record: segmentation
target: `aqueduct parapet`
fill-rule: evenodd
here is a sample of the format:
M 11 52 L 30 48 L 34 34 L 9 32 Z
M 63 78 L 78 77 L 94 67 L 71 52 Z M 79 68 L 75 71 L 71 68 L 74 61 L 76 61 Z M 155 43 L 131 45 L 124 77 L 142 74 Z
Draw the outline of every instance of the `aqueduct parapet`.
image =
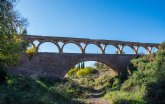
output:
M 23 39 L 28 41 L 34 46 L 35 46 L 33 42 L 37 40 L 39 41 L 39 44 L 36 46 L 38 50 L 40 46 L 40 45 L 46 42 L 50 42 L 56 45 L 59 51 L 59 53 L 63 53 L 63 50 L 66 44 L 73 43 L 77 45 L 80 49 L 82 54 L 84 54 L 87 52 L 85 51 L 87 46 L 91 44 L 94 44 L 95 45 L 100 49 L 101 53 L 101 54 L 105 54 L 106 47 L 109 45 L 111 45 L 115 47 L 116 47 L 118 55 L 119 54 L 123 54 L 123 48 L 126 46 L 130 47 L 133 50 L 134 54 L 138 54 L 138 51 L 139 47 L 144 47 L 145 49 L 148 53 L 149 55 L 152 51 L 152 48 L 156 48 L 158 49 L 160 44 L 154 43 L 148 43 L 132 42 L 126 41 L 110 40 L 100 40 L 94 39 L 78 38 L 61 37 L 42 36 L 28 35 L 24 36 L 22 36 Z M 61 47 L 59 44 L 60 42 L 63 43 Z M 84 46 L 83 48 L 82 44 L 83 42 Z

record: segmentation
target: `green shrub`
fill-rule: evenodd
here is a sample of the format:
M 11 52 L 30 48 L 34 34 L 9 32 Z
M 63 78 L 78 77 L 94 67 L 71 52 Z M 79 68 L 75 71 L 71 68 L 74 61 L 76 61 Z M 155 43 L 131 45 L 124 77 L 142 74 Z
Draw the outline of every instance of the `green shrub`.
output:
M 113 79 L 111 74 L 107 73 L 106 73 L 102 75 L 96 79 L 95 80 L 95 86 L 101 86 L 105 87 L 105 86 L 110 84 L 111 85 L 112 85 L 112 81 Z
M 79 69 L 75 67 L 75 68 L 70 69 L 67 74 L 69 76 L 75 76 L 77 71 L 79 70 Z
M 146 93 L 147 91 L 145 98 L 146 99 L 148 104 L 165 104 L 165 88 L 164 90 L 165 86 L 165 80 L 163 80 L 153 83 L 149 83 L 151 84 L 147 85 L 147 88 L 146 91 L 147 89 Z
M 6 83 L 7 84 L 0 85 L 0 104 L 78 104 L 74 101 L 72 101 L 73 96 L 74 98 L 78 97 L 81 92 L 79 86 L 76 85 L 71 82 L 65 82 L 61 81 L 59 84 L 59 82 L 55 82 L 49 81 L 45 82 L 41 80 L 36 80 L 24 77 L 8 76 Z M 51 84 L 48 83 L 51 82 Z M 55 84 L 52 84 L 53 83 Z
M 165 52 L 164 48 L 165 44 L 164 42 L 163 46 L 160 46 L 160 50 L 155 54 L 151 54 L 131 61 L 132 66 L 130 67 L 135 68 L 133 72 L 131 72 L 128 78 L 122 85 L 120 89 L 120 91 L 114 91 L 110 92 L 105 96 L 112 101 L 112 104 L 120 104 L 124 103 L 133 104 L 161 104 L 165 103 L 164 97 L 165 95 L 165 88 L 164 90 L 165 84 Z
M 79 69 L 76 73 L 76 76 L 80 77 L 85 76 L 86 76 L 95 72 L 95 70 L 94 69 L 90 67 L 87 67 L 83 69 Z

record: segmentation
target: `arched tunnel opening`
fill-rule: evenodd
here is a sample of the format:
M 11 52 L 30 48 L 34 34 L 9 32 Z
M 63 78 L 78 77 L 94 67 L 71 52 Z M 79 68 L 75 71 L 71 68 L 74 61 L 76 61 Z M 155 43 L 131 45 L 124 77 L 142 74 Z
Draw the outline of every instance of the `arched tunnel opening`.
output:
M 113 86 L 113 82 L 115 77 L 118 76 L 118 73 L 109 66 L 103 63 L 96 61 L 83 61 L 75 65 L 71 68 L 70 69 L 66 74 L 65 77 L 67 79 L 69 79 L 73 81 L 79 85 L 85 87 L 95 89 L 101 89 L 108 86 Z

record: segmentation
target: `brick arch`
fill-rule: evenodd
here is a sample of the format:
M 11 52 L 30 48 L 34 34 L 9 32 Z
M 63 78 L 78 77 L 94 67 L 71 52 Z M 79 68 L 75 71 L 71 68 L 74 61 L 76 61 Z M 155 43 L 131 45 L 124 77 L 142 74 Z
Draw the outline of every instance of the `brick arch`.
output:
M 86 61 L 96 61 L 104 64 L 111 68 L 115 73 L 120 73 L 121 72 L 119 67 L 118 66 L 115 62 L 108 60 L 103 59 L 105 58 L 90 57 L 86 57 L 84 58 L 80 58 L 76 60 L 72 61 L 73 62 L 69 64 L 66 70 L 65 74 L 72 68 L 79 63 Z
M 98 49 L 100 49 L 101 53 L 102 54 L 106 53 L 105 52 L 103 48 L 101 47 L 102 46 L 96 43 L 90 42 L 91 43 L 86 43 L 84 49 L 83 48 L 84 52 L 85 53 L 86 53 L 86 49 L 89 45 L 93 45 L 97 46 Z
M 118 73 L 122 73 L 127 71 L 127 67 L 129 64 L 131 59 L 135 58 L 138 56 L 136 55 L 120 55 L 112 54 L 114 55 L 109 55 L 103 54 L 105 55 L 99 54 L 78 54 L 66 53 L 62 54 L 54 53 L 39 53 L 33 57 L 32 60 L 27 60 L 28 56 L 25 54 L 24 53 L 21 59 L 21 62 L 26 64 L 24 64 L 18 65 L 18 66 L 14 68 L 16 72 L 19 72 L 28 73 L 28 75 L 32 75 L 38 73 L 38 76 L 50 76 L 54 77 L 63 78 L 70 69 L 78 63 L 82 62 L 83 61 L 97 61 L 105 64 L 111 68 L 116 72 Z M 11 72 L 13 70 L 12 68 Z M 34 68 L 35 66 L 35 70 Z
M 37 53 L 39 51 L 39 47 L 43 44 L 48 42 L 49 43 L 53 43 L 58 49 L 59 54 L 60 52 L 60 48 L 59 44 L 53 41 L 43 41 L 45 42 L 40 42 L 37 47 Z
M 63 50 L 67 44 L 73 44 L 79 47 L 82 54 L 83 52 L 84 54 L 84 51 L 81 45 L 79 44 L 81 43 L 71 42 L 66 42 L 62 45 L 61 50 L 62 54 L 63 52 Z

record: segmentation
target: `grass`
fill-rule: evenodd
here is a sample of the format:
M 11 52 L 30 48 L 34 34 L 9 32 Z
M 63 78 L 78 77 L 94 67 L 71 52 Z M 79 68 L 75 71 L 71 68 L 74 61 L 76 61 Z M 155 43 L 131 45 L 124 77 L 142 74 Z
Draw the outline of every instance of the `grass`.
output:
M 137 59 L 132 60 L 132 65 L 130 73 L 127 80 L 124 81 L 121 86 L 120 89 L 112 91 L 109 91 L 104 97 L 110 100 L 112 104 L 121 104 L 125 103 L 130 104 L 164 104 L 165 102 L 165 97 L 163 92 L 165 92 L 163 86 L 165 86 L 165 51 L 159 51 L 155 54 L 151 54 Z M 134 71 L 131 70 L 133 70 L 134 68 Z
M 0 104 L 78 104 L 81 102 L 77 102 L 72 99 L 78 98 L 79 92 L 74 89 L 79 88 L 78 85 L 72 85 L 73 83 L 66 81 L 60 81 L 59 83 L 59 80 L 54 81 L 50 81 L 42 79 L 33 79 L 25 77 L 9 76 L 8 77 L 6 83 L 0 85 Z

